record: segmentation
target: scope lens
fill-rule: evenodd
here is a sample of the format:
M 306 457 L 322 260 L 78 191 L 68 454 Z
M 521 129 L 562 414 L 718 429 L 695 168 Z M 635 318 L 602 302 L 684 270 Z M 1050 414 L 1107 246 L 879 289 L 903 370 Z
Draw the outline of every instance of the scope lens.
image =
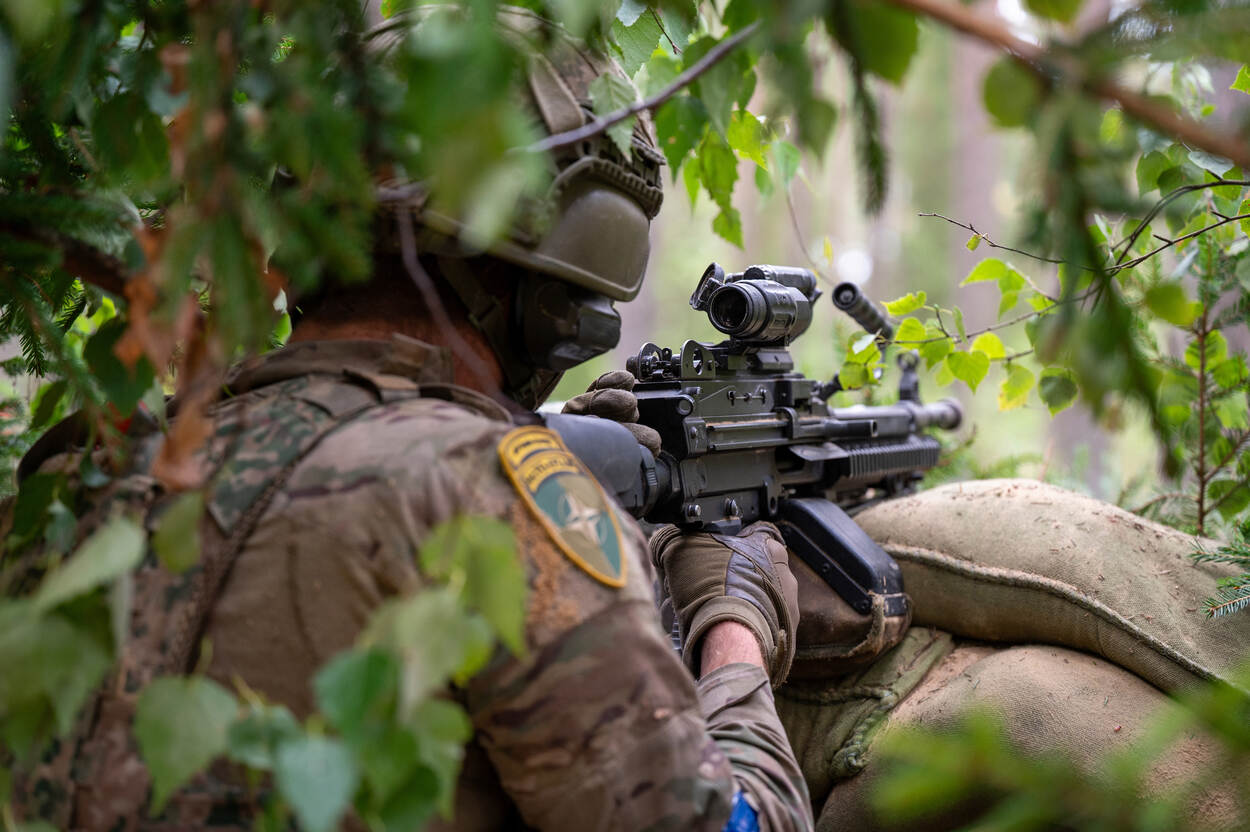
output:
M 723 287 L 715 292 L 709 302 L 708 313 L 710 320 L 717 329 L 728 334 L 739 334 L 746 323 L 751 311 L 751 305 L 745 291 L 740 287 L 729 285 Z

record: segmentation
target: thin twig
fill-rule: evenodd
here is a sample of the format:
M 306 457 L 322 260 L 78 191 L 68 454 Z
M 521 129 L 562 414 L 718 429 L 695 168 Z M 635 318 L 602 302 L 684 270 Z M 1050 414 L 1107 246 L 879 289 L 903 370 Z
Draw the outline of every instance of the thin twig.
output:
M 1250 219 L 1250 213 L 1226 218 L 1203 228 L 1169 241 L 1161 245 L 1141 256 L 1130 261 L 1111 267 L 1106 270 L 1108 274 L 1114 274 L 1122 270 L 1132 268 L 1168 248 L 1181 242 L 1191 239 L 1228 223 L 1240 220 Z
M 682 50 L 675 43 L 669 34 L 659 13 L 653 8 L 648 10 L 652 15 L 656 21 L 659 27 L 661 32 L 672 48 L 675 54 L 681 54 Z
M 1213 477 L 1227 465 L 1250 437 L 1250 429 L 1241 432 L 1237 439 L 1230 449 L 1212 470 L 1211 475 Z
M 395 212 L 399 235 L 402 260 L 410 278 L 420 292 L 427 310 L 431 313 L 440 329 L 450 343 L 454 353 L 462 360 L 471 373 L 478 377 L 479 389 L 489 392 L 497 391 L 496 379 L 480 356 L 468 345 L 452 322 L 432 280 L 420 263 L 417 252 L 413 223 L 411 213 L 406 211 Z
M 964 223 L 941 214 L 932 212 L 920 212 L 917 216 L 938 218 L 958 227 L 964 228 L 974 234 L 992 248 L 1013 252 L 1039 261 L 1054 264 L 1064 264 L 1065 261 L 1046 257 L 1032 252 L 997 243 L 985 233 L 981 232 L 970 223 Z
M 970 332 L 966 333 L 966 342 L 970 342 L 974 337 L 987 333 L 1004 329 L 1035 317 L 1052 308 L 1053 306 L 1043 310 L 1035 310 L 1022 314 L 1011 319 Z M 901 341 L 893 341 L 894 344 L 902 344 L 913 345 L 931 343 L 943 340 L 951 340 L 958 344 L 962 340 L 948 334 L 944 336 L 924 339 Z M 1053 305 L 1057 306 L 1061 304 L 1079 303 L 1087 299 L 1096 291 L 1091 289 L 1083 293 L 1066 300 L 1060 300 Z
M 1124 246 L 1124 251 L 1117 258 L 1116 264 L 1105 269 L 1085 265 L 1077 266 L 1083 270 L 1111 274 L 1136 266 L 1163 250 L 1177 243 L 1199 235 L 1228 222 L 1246 218 L 1245 215 L 1230 217 L 1213 210 L 1209 212 L 1219 217 L 1222 221 L 1180 238 L 1172 239 L 1156 234 L 1151 234 L 1165 244 L 1140 257 L 1128 262 L 1123 262 L 1133 245 L 1149 224 L 1170 202 L 1190 192 L 1218 187 L 1241 187 L 1250 186 L 1250 180 L 1221 180 L 1178 187 L 1162 197 L 1154 204 L 1129 236 L 1109 248 L 1113 253 Z M 921 212 L 917 216 L 938 218 L 958 227 L 970 231 L 992 248 L 1013 252 L 1046 263 L 1071 265 L 1062 260 L 1050 258 L 1031 252 L 998 243 L 970 223 L 964 222 L 933 212 Z
M 1105 78 L 1086 78 L 1060 55 L 1016 37 L 999 18 L 950 0 L 887 0 L 892 4 L 926 16 L 974 38 L 1001 48 L 1046 82 L 1052 81 L 1055 73 L 1060 73 L 1096 95 L 1117 102 L 1125 113 L 1139 121 L 1192 146 L 1231 160 L 1243 169 L 1250 168 L 1250 142 L 1243 136 L 1216 133 L 1207 129 L 1200 123 L 1146 97 L 1128 90 Z
M 1117 257 L 1116 266 L 1120 265 L 1131 250 L 1133 245 L 1152 220 L 1171 202 L 1183 195 L 1195 191 L 1224 186 L 1243 186 L 1250 185 L 1250 180 L 1228 180 L 1220 179 L 1213 182 L 1188 185 L 1182 186 L 1172 190 L 1153 205 L 1150 211 L 1143 217 L 1134 230 L 1126 239 L 1112 246 L 1111 251 L 1116 251 L 1122 244 L 1125 250 Z
M 801 228 L 789 186 L 785 187 L 785 193 L 786 201 L 794 232 L 806 259 L 813 268 L 817 276 L 823 281 L 832 285 L 834 281 L 825 274 L 820 266 L 812 256 L 805 236 Z
M 1134 514 L 1141 514 L 1148 509 L 1159 503 L 1172 499 L 1183 499 L 1193 501 L 1197 499 L 1192 495 L 1186 494 L 1182 492 L 1170 492 L 1158 495 L 1132 510 Z
M 614 125 L 643 111 L 654 111 L 674 95 L 692 83 L 709 70 L 739 45 L 751 36 L 760 27 L 760 21 L 756 21 L 719 43 L 698 61 L 680 74 L 668 85 L 653 96 L 598 118 L 578 128 L 552 135 L 524 149 L 529 152 L 541 153 L 573 145 L 598 135 Z
M 1206 515 L 1214 512 L 1230 497 L 1240 489 L 1249 486 L 1250 482 L 1243 480 L 1206 508 Z M 1200 522 L 1199 530 L 1199 534 L 1203 534 L 1203 528 Z

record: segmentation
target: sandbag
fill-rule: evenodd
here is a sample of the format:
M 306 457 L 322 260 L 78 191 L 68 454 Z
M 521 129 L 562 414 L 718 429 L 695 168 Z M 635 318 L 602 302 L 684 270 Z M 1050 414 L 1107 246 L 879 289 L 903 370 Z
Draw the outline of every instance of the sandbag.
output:
M 913 600 L 915 624 L 933 626 L 959 636 L 1001 642 L 1054 644 L 1089 651 L 1126 669 L 1168 692 L 1211 678 L 1228 682 L 1250 643 L 1250 614 L 1207 620 L 1201 609 L 1202 600 L 1212 594 L 1219 578 L 1234 573 L 1229 566 L 1193 563 L 1187 556 L 1199 546 L 1195 538 L 1094 499 L 1039 482 L 1024 480 L 986 480 L 953 484 L 877 505 L 856 515 L 856 522 L 902 565 L 905 589 Z
M 908 629 L 911 619 L 910 605 L 900 614 L 887 615 L 884 596 L 871 592 L 872 606 L 870 612 L 860 613 L 842 598 L 809 566 L 799 558 L 791 558 L 790 566 L 796 580 L 800 616 L 796 634 L 797 647 L 789 675 L 790 680 L 837 679 L 870 664 L 901 641 Z
M 1014 746 L 1026 754 L 1061 754 L 1083 772 L 1096 772 L 1105 753 L 1126 749 L 1143 740 L 1154 721 L 1165 716 L 1168 709 L 1180 707 L 1160 691 L 1121 668 L 1089 655 L 1062 648 L 1032 645 L 1007 648 L 961 644 L 948 653 L 888 716 L 880 734 L 918 727 L 935 730 L 954 727 L 971 707 L 996 714 Z M 1234 770 L 1222 769 L 1225 758 L 1221 745 L 1203 733 L 1186 733 L 1153 761 L 1143 784 L 1143 798 L 1207 779 L 1190 806 L 1199 827 L 1215 831 L 1244 828 L 1245 807 L 1238 802 Z M 876 757 L 863 773 L 835 784 L 817 813 L 817 832 L 864 832 L 892 828 L 882 825 L 871 809 L 870 794 L 888 766 Z M 903 825 L 907 832 L 933 832 L 964 827 L 973 817 L 950 814 Z M 1224 770 L 1224 780 L 1211 775 Z
M 892 711 L 954 647 L 951 635 L 924 628 L 911 628 L 898 644 L 867 668 L 838 679 L 791 679 L 775 691 L 776 708 L 816 806 L 838 781 L 858 774 L 868 762 L 868 753 L 877 731 Z

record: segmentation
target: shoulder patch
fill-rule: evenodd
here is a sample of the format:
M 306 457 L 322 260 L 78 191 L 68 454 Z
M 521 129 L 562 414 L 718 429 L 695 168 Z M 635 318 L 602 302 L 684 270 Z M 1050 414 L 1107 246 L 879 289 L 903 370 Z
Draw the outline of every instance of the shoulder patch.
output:
M 574 564 L 603 584 L 618 588 L 625 586 L 626 564 L 623 536 L 610 500 L 597 481 L 580 461 L 570 452 L 556 433 L 546 427 L 526 426 L 509 431 L 500 441 L 498 450 L 503 469 L 531 512 L 540 522 L 557 545 Z

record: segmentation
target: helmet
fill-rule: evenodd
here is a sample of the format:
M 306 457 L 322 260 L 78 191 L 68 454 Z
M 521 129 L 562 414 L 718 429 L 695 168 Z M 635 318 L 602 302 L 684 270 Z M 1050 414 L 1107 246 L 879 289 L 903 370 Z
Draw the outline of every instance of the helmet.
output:
M 619 339 L 620 319 L 611 302 L 632 300 L 640 290 L 649 253 L 648 226 L 661 207 L 663 155 L 657 151 L 650 119 L 642 113 L 635 122 L 628 157 L 604 133 L 551 153 L 551 183 L 543 201 L 523 205 L 508 235 L 479 249 L 464 240 L 462 222 L 430 205 L 421 183 L 390 180 L 379 184 L 379 203 L 384 212 L 410 212 L 420 229 L 421 253 L 438 257 L 439 272 L 466 305 L 470 317 L 491 345 L 505 372 L 506 393 L 529 409 L 542 402 L 566 369 L 613 348 Z M 504 8 L 495 18 L 501 35 L 519 44 L 527 61 L 524 100 L 542 132 L 556 134 L 583 126 L 594 118 L 588 91 L 592 82 L 607 71 L 625 76 L 615 62 L 593 52 L 555 25 L 523 9 Z M 391 49 L 397 41 L 393 19 L 375 28 L 375 49 Z M 482 274 L 486 259 L 506 266 L 510 281 L 487 281 Z M 383 222 L 381 245 L 398 248 L 394 222 Z

